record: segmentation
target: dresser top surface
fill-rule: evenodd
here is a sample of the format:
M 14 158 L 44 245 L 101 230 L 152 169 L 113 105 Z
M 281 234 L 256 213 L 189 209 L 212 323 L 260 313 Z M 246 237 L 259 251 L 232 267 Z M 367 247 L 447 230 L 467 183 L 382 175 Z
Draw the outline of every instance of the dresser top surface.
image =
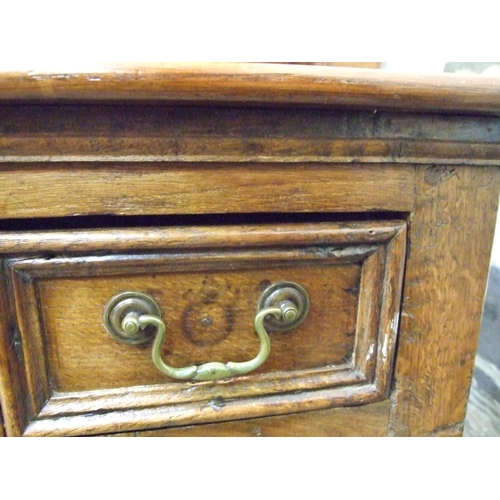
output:
M 383 70 L 278 64 L 230 63 L 79 64 L 60 67 L 48 67 L 16 68 L 0 73 L 0 102 L 9 103 L 38 102 L 129 102 L 140 101 L 191 104 L 226 104 L 276 106 L 303 106 L 326 107 L 348 106 L 364 109 L 384 109 L 429 112 L 500 114 L 500 77 L 447 74 L 424 75 L 391 73 Z

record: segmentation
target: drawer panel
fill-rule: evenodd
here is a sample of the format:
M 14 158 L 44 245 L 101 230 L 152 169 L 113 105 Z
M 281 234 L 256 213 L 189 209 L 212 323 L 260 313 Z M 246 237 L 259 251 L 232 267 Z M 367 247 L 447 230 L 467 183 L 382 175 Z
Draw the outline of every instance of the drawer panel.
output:
M 351 363 L 354 347 L 361 266 L 359 262 L 332 267 L 328 259 L 319 259 L 308 264 L 300 261 L 295 266 L 273 260 L 267 264 L 265 255 L 257 252 L 258 261 L 249 261 L 250 256 L 224 255 L 231 267 L 244 267 L 236 270 L 211 270 L 209 261 L 201 260 L 191 267 L 183 258 L 161 256 L 130 258 L 130 276 L 116 276 L 75 279 L 40 279 L 37 286 L 52 386 L 59 391 L 78 391 L 164 383 L 166 377 L 151 363 L 151 344 L 132 347 L 120 344 L 102 332 L 103 305 L 118 292 L 131 290 L 145 292 L 154 298 L 161 310 L 167 329 L 162 351 L 164 360 L 173 366 L 199 365 L 210 360 L 223 360 L 241 362 L 251 359 L 259 350 L 260 341 L 254 332 L 253 322 L 259 297 L 268 286 L 284 279 L 298 283 L 308 291 L 312 306 L 306 321 L 295 330 L 271 333 L 272 354 L 264 365 L 252 373 L 267 373 L 308 369 Z M 140 268 L 144 274 L 134 275 L 134 268 Z M 181 266 L 188 266 L 184 272 L 175 271 Z M 244 269 L 255 264 L 259 269 Z M 283 253 L 293 257 L 294 251 Z M 183 383 L 172 378 L 172 383 Z M 148 267 L 155 270 L 148 273 Z
M 9 334 L 11 350 L 6 353 L 10 364 L 24 376 L 20 393 L 4 396 L 10 433 L 31 435 L 94 434 L 223 421 L 324 409 L 336 406 L 367 404 L 387 398 L 398 324 L 405 245 L 406 225 L 401 221 L 363 222 L 229 227 L 167 228 L 156 230 L 156 239 L 145 229 L 112 230 L 95 233 L 50 233 L 30 233 L 13 242 L 13 235 L 4 235 L 4 241 L 17 251 L 3 257 L 7 288 L 4 292 L 5 309 L 10 312 L 5 336 Z M 138 346 L 120 343 L 104 329 L 103 311 L 108 300 L 116 294 L 129 291 L 145 293 L 156 301 L 167 332 L 160 351 L 162 359 L 171 366 L 181 367 L 211 362 L 244 362 L 254 357 L 261 345 L 253 327 L 260 295 L 272 284 L 284 281 L 299 283 L 308 293 L 311 307 L 305 321 L 291 331 L 269 331 L 272 349 L 266 361 L 251 373 L 212 381 L 177 380 L 161 373 L 151 359 L 152 341 Z M 52 253 L 44 255 L 34 251 L 37 238 L 41 251 L 48 244 Z M 59 240 L 61 252 L 53 252 Z M 8 386 L 9 373 L 3 374 Z

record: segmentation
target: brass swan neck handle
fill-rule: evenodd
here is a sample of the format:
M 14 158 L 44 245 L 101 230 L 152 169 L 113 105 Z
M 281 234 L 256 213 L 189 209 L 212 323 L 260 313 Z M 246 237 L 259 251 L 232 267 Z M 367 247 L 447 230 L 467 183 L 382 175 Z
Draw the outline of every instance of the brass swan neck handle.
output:
M 262 294 L 254 320 L 254 329 L 260 340 L 260 350 L 254 358 L 243 362 L 221 362 L 215 361 L 178 368 L 173 367 L 164 362 L 161 351 L 166 334 L 166 326 L 160 315 L 159 308 L 154 300 L 147 295 L 137 292 L 125 292 L 112 297 L 105 308 L 104 321 L 107 331 L 123 343 L 136 344 L 147 342 L 151 336 L 155 336 L 152 351 L 152 359 L 159 371 L 172 378 L 183 380 L 210 381 L 247 374 L 261 366 L 269 357 L 271 350 L 271 342 L 264 323 L 269 324 L 271 329 L 288 330 L 295 327 L 304 320 L 309 308 L 309 299 L 304 289 L 294 283 L 282 282 L 271 286 Z

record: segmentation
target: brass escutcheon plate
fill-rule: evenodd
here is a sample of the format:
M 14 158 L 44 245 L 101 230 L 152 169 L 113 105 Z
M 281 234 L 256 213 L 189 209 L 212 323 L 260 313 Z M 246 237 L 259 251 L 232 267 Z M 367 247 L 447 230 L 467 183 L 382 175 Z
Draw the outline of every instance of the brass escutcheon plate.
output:
M 138 292 L 123 292 L 115 295 L 108 301 L 104 309 L 104 313 L 103 318 L 106 331 L 116 339 L 122 343 L 133 345 L 138 345 L 148 342 L 154 335 L 156 331 L 154 327 L 148 327 L 131 334 L 127 333 L 122 327 L 122 322 L 126 315 L 130 313 L 134 313 L 138 316 L 145 315 L 152 315 L 161 316 L 160 310 L 153 298 L 146 294 Z
M 262 310 L 269 307 L 278 307 L 285 302 L 290 302 L 295 306 L 297 313 L 297 317 L 292 321 L 285 321 L 283 317 L 279 319 L 271 315 L 266 318 L 265 323 L 266 327 L 270 330 L 279 331 L 286 331 L 294 329 L 304 321 L 309 311 L 310 305 L 309 297 L 305 289 L 301 286 L 293 282 L 285 281 L 273 284 L 266 289 L 261 296 L 258 305 L 258 311 Z

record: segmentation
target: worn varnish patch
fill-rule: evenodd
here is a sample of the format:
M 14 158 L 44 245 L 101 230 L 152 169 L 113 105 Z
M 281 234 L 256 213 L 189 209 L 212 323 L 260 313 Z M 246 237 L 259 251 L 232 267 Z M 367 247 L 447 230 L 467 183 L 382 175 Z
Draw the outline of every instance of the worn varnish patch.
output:
M 431 185 L 437 185 L 448 180 L 455 175 L 458 167 L 438 166 L 431 166 L 426 169 L 425 174 L 425 182 Z

